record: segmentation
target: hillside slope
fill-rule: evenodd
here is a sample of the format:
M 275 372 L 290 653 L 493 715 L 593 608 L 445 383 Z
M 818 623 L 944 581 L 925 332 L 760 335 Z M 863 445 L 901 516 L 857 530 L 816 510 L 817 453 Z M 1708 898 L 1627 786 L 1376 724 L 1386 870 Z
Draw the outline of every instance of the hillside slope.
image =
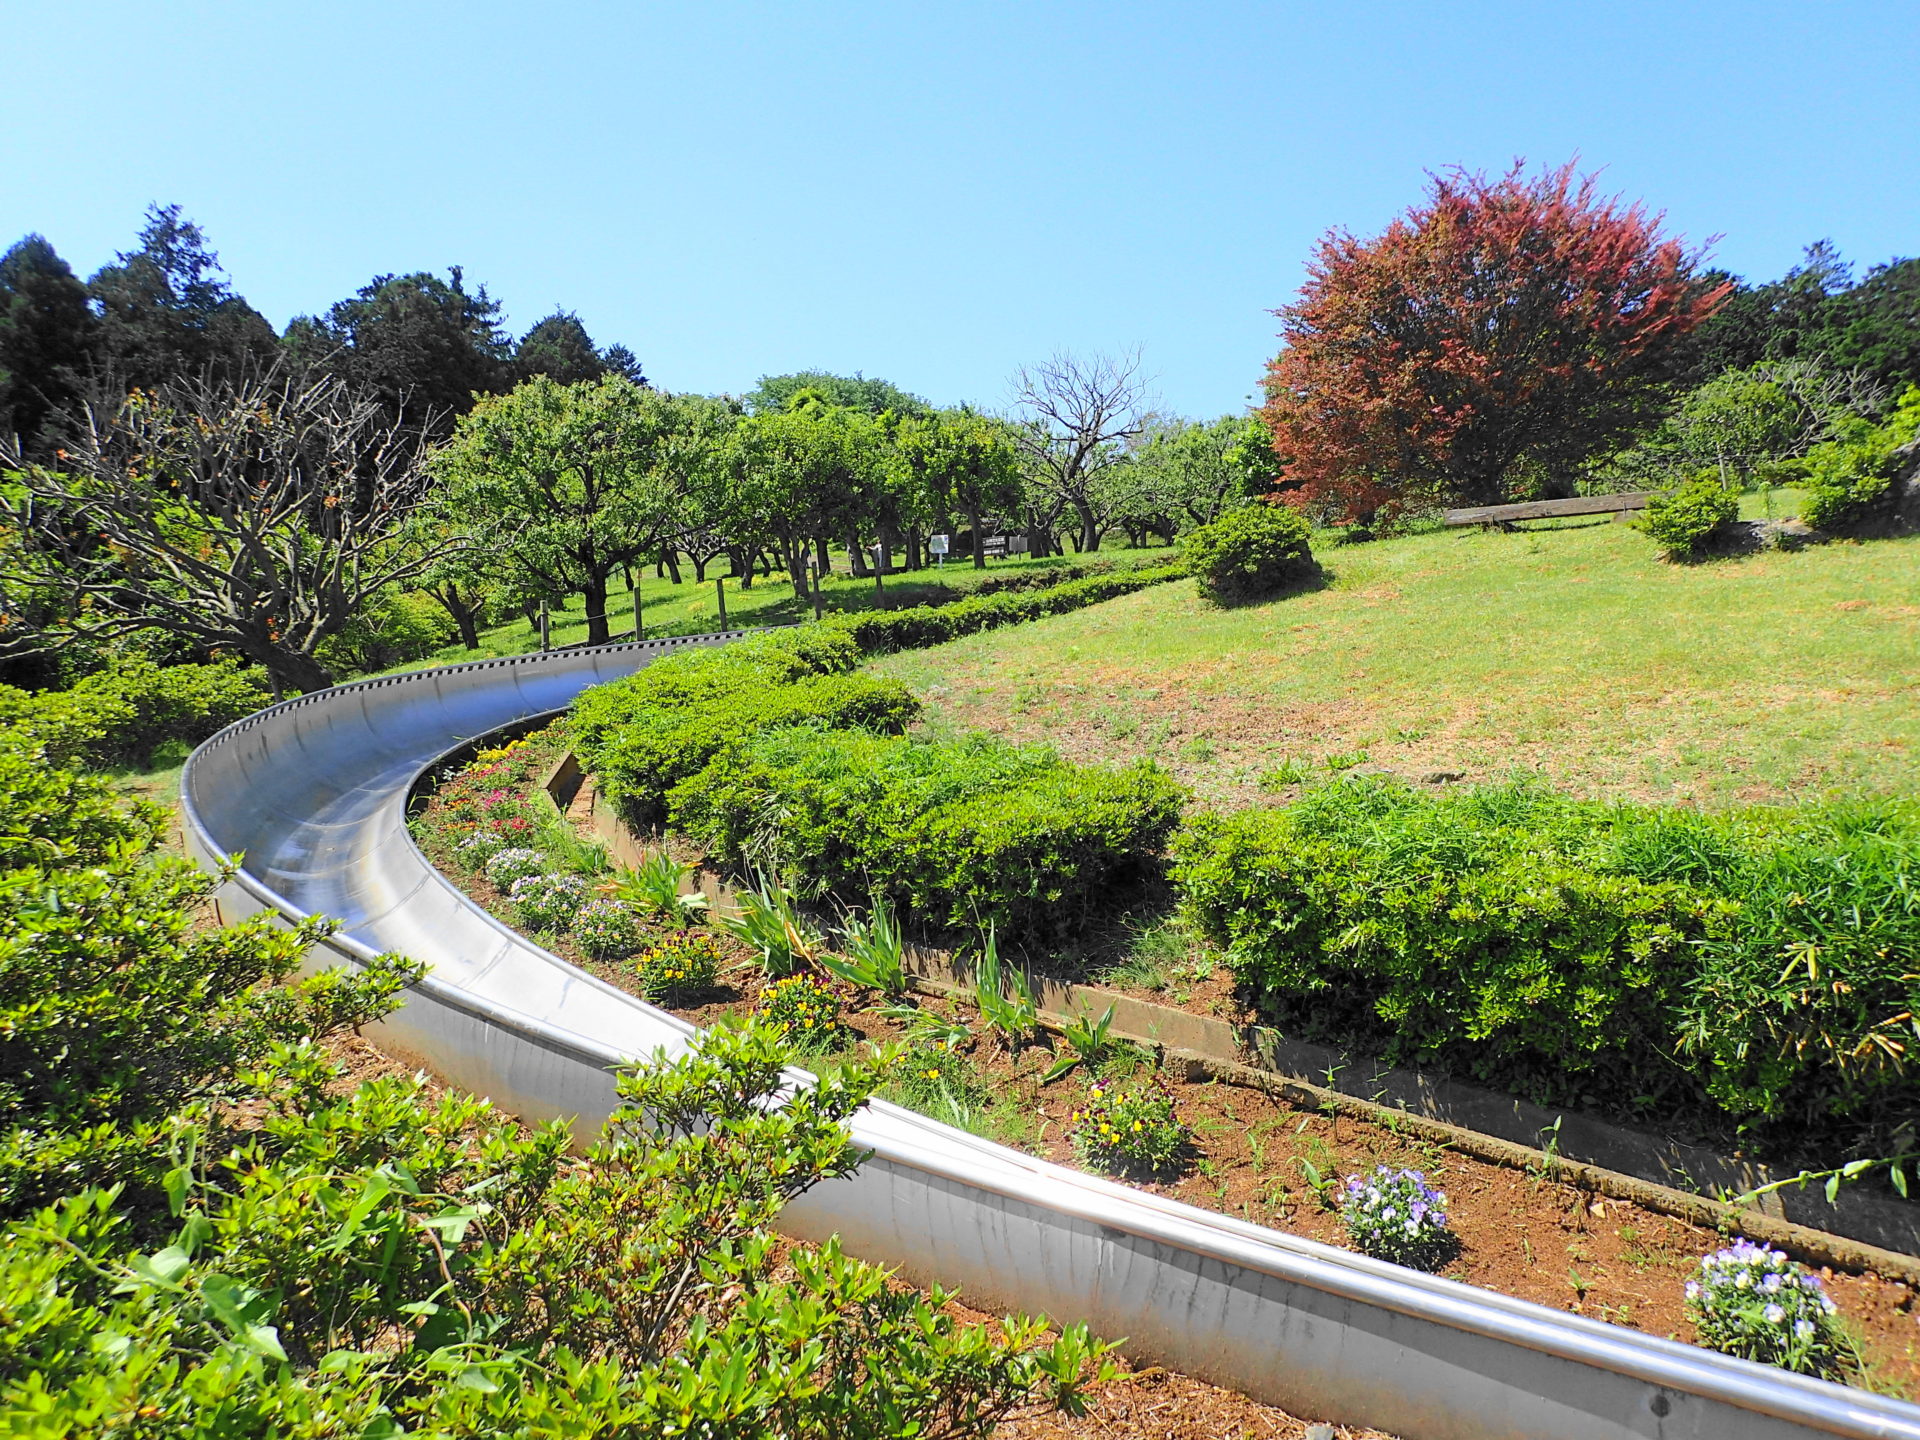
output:
M 1211 610 L 1184 581 L 1062 617 L 875 663 L 923 692 L 935 726 L 968 725 L 1055 744 L 1074 760 L 1158 757 L 1209 799 L 1235 804 L 1259 797 L 1258 777 L 1288 763 L 1309 773 L 1360 762 L 1415 777 L 1436 769 L 1483 781 L 1526 770 L 1583 793 L 1719 804 L 1784 799 L 1831 791 L 1914 792 L 1920 779 L 1920 538 L 1769 553 L 1687 568 L 1658 562 L 1647 539 L 1624 525 L 1583 523 L 1515 534 L 1448 531 L 1326 551 L 1327 588 L 1240 611 Z

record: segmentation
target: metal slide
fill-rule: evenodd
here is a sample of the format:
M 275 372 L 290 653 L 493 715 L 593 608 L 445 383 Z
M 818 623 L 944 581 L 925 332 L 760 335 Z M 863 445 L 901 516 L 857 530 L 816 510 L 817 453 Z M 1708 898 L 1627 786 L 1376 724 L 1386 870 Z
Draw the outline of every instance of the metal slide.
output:
M 849 1254 L 900 1267 L 908 1277 L 960 1285 L 975 1304 L 1043 1311 L 1128 1340 L 1127 1352 L 1303 1413 L 1378 1427 L 1414 1440 L 1622 1440 L 1769 1440 L 1783 1436 L 1920 1437 L 1920 1407 L 1796 1376 L 1419 1273 L 1149 1195 L 984 1142 L 891 1105 L 876 1102 L 855 1121 L 856 1140 L 874 1154 L 855 1178 L 822 1186 L 786 1211 L 782 1227 L 805 1239 L 839 1233 Z M 671 650 L 725 643 L 742 632 L 485 661 L 352 684 L 275 705 L 228 728 L 195 751 L 183 773 L 183 824 L 190 851 L 205 865 L 239 852 L 245 863 L 218 894 L 222 916 L 328 914 L 343 922 L 318 959 L 358 961 L 391 949 L 427 962 L 431 971 L 379 1030 L 380 1045 L 532 1120 L 568 1115 L 597 1128 L 616 1100 L 608 1068 L 627 1058 L 685 1047 L 693 1027 L 570 966 L 485 915 L 428 864 L 405 830 L 405 800 L 418 775 L 459 744 L 506 725 L 563 709 L 582 688 L 628 674 Z

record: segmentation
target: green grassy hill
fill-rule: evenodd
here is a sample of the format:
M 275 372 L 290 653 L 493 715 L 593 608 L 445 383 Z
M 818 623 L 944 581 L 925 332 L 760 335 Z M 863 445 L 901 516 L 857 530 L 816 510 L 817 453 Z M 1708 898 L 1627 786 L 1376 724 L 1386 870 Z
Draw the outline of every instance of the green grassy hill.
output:
M 875 662 L 925 694 L 934 726 L 973 726 L 1052 743 L 1074 760 L 1157 757 L 1210 800 L 1238 804 L 1258 797 L 1260 777 L 1372 764 L 1414 778 L 1438 769 L 1480 780 L 1533 771 L 1580 793 L 1719 804 L 1792 798 L 1832 791 L 1914 792 L 1920 779 L 1920 538 L 1769 553 L 1686 568 L 1658 562 L 1647 539 L 1626 525 L 1578 522 L 1524 533 L 1430 533 L 1324 551 L 1329 587 L 1243 610 L 1212 610 L 1182 581 L 1059 618 Z

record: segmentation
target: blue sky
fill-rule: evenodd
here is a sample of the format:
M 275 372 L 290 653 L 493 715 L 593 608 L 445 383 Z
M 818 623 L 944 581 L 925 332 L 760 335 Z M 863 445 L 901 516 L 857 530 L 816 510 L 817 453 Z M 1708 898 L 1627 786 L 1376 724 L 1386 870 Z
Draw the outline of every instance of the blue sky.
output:
M 940 402 L 1002 403 L 1011 369 L 1054 350 L 1141 347 L 1166 409 L 1202 416 L 1238 409 L 1254 388 L 1313 240 L 1331 225 L 1370 233 L 1419 196 L 1425 169 L 1582 159 L 1693 239 L 1720 233 L 1719 261 L 1756 279 L 1777 276 L 1822 235 L 1860 265 L 1920 251 L 1920 93 L 1911 74 L 1913 3 L 1062 4 L 451 4 L 119 3 L 61 0 L 8 15 L 7 116 L 0 124 L 0 245 L 38 229 L 84 274 L 130 245 L 147 203 L 176 201 L 206 229 L 241 291 L 277 324 L 345 296 L 377 273 L 464 265 L 522 330 L 557 305 L 577 310 L 597 340 L 626 342 L 668 389 L 739 392 L 761 374 L 812 366 L 880 375 Z

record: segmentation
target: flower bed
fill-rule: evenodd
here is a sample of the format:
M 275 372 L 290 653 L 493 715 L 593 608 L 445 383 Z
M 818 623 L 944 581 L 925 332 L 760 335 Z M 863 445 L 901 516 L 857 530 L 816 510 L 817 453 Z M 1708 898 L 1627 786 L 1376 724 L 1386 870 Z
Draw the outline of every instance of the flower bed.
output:
M 1549 1178 L 1476 1159 L 1373 1121 L 1297 1106 L 1265 1091 L 1186 1077 L 1123 1045 L 1049 1085 L 1055 1050 L 996 1035 L 974 1007 L 945 1001 L 893 1004 L 810 967 L 802 969 L 807 1009 L 780 1003 L 830 1037 L 812 1065 L 823 1070 L 862 1042 L 895 1047 L 891 1099 L 1055 1162 L 1123 1173 L 1148 1190 L 1327 1243 L 1384 1251 L 1346 1202 L 1355 1190 L 1402 1188 L 1425 1204 L 1414 1249 L 1383 1258 L 1434 1265 L 1446 1276 L 1611 1322 L 1725 1348 L 1723 1328 L 1685 1289 L 1701 1280 L 1702 1258 L 1725 1249 L 1725 1236 Z M 594 958 L 572 934 L 543 941 L 565 958 L 696 1023 L 709 1024 L 761 1008 L 765 977 L 754 951 L 722 932 L 636 916 L 642 953 L 700 938 L 712 949 L 715 975 L 710 989 L 672 991 L 646 981 L 631 960 Z M 453 779 L 414 822 L 428 855 L 451 870 L 475 830 L 479 799 L 518 786 L 484 814 L 538 816 L 537 775 L 564 751 L 564 731 Z M 1861 1361 L 1843 1360 L 1845 1378 L 1879 1384 L 1920 1385 L 1920 1362 L 1912 1353 L 1914 1295 L 1905 1284 L 1871 1275 L 1823 1273 L 1815 1278 L 1857 1341 Z M 470 869 L 463 884 L 473 898 L 513 924 L 507 897 Z M 1129 1156 L 1123 1138 L 1146 1133 L 1152 1120 L 1155 1146 Z M 1754 1358 L 1794 1362 L 1790 1351 L 1757 1349 Z M 1444 1225 L 1429 1225 L 1437 1195 Z M 588 880 L 590 897 L 611 880 Z

